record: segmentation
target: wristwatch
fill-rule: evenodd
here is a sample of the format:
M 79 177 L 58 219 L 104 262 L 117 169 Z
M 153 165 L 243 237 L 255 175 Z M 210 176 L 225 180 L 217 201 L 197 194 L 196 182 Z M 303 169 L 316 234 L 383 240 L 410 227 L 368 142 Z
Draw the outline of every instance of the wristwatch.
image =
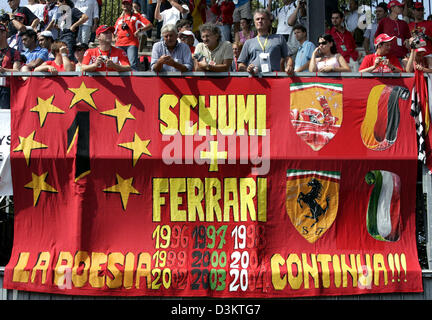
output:
M 210 71 L 210 64 L 207 64 L 206 69 L 208 71 Z

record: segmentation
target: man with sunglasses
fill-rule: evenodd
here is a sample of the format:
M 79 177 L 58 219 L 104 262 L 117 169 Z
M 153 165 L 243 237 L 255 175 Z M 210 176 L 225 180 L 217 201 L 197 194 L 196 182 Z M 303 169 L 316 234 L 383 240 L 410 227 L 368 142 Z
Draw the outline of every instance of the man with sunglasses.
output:
M 426 46 L 424 47 L 426 51 L 424 55 L 430 67 L 432 66 L 432 21 L 424 20 L 424 8 L 423 3 L 419 2 L 415 2 L 413 6 L 413 10 L 414 22 L 409 23 L 409 27 L 411 34 L 411 36 L 414 37 L 419 34 L 424 34 L 426 42 Z

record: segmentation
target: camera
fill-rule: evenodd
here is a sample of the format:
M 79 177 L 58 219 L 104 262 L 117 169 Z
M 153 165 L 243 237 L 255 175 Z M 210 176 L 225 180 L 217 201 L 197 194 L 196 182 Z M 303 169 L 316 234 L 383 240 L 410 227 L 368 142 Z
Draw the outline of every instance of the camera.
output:
M 4 14 L 0 16 L 0 21 L 1 23 L 5 23 L 6 24 L 10 22 L 10 18 L 9 14 L 5 13 Z
M 410 45 L 412 49 L 417 49 L 421 47 L 425 47 L 426 45 L 427 37 L 423 32 L 419 31 L 413 31 L 413 40 Z
M 196 53 L 196 54 L 193 55 L 193 58 L 197 60 L 199 62 L 203 60 L 204 58 L 205 57 L 201 54 Z
M 123 22 L 121 26 L 121 29 L 124 30 L 128 30 L 129 28 L 129 27 L 126 22 Z

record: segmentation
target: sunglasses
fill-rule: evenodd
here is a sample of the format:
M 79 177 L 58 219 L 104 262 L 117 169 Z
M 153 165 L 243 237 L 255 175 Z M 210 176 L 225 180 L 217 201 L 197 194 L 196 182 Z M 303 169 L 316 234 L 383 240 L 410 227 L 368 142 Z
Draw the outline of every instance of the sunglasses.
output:
M 318 45 L 324 45 L 328 44 L 328 41 L 324 41 L 322 42 L 318 42 Z

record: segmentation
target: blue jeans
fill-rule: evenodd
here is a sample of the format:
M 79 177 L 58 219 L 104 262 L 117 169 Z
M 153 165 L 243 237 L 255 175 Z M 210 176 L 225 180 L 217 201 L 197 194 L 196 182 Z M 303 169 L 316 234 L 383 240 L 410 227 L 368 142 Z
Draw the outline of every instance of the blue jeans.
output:
M 231 25 L 225 24 L 223 25 L 218 25 L 219 30 L 220 28 L 221 33 L 221 37 L 222 41 L 227 41 L 231 42 Z
M 74 62 L 76 62 L 76 60 L 74 56 L 74 46 L 76 43 L 76 34 L 70 31 L 71 30 L 66 30 L 61 32 L 58 40 L 62 41 L 66 43 L 69 51 L 69 59 Z
M 8 87 L 0 86 L 0 109 L 10 109 L 10 88 Z
M 86 25 L 82 25 L 80 26 L 79 27 L 77 41 L 77 42 L 82 43 L 88 44 L 90 41 L 92 30 L 91 32 L 92 26 Z
M 127 54 L 131 67 L 133 70 L 137 70 L 138 60 L 138 47 L 136 46 L 119 46 L 119 48 L 123 49 Z

